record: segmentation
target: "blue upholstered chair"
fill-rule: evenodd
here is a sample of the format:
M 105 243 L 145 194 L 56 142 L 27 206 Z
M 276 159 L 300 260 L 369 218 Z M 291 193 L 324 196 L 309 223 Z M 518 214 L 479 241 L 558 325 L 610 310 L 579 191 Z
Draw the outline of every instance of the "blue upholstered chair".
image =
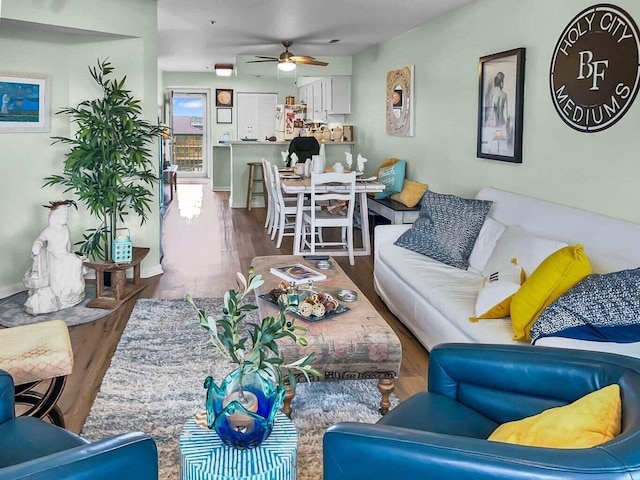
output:
M 430 352 L 428 391 L 414 395 L 392 410 L 376 424 L 340 423 L 330 428 L 324 435 L 324 480 L 375 479 L 501 479 L 640 479 L 640 360 L 629 357 L 593 352 L 539 347 L 459 344 L 437 346 Z M 613 383 L 620 384 L 622 401 L 622 433 L 615 439 L 595 447 L 584 449 L 555 449 L 515 445 L 485 440 L 499 424 L 539 413 L 548 408 L 565 405 L 593 391 Z
M 63 479 L 84 480 L 114 479 L 123 480 L 156 480 L 158 476 L 157 450 L 154 441 L 143 433 L 129 433 L 90 443 L 78 436 L 59 427 L 33 417 L 14 417 L 14 392 L 13 381 L 10 375 L 0 369 L 0 480 L 15 480 L 19 479 L 40 480 L 59 480 Z

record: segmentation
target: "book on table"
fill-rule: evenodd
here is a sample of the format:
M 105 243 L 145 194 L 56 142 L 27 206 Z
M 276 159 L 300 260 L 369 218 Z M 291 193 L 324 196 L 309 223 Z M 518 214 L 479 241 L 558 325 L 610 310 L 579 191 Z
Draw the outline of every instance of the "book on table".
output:
M 314 282 L 324 280 L 328 277 L 325 275 L 302 264 L 298 263 L 296 264 L 285 265 L 272 267 L 270 270 L 271 273 L 289 282 L 293 282 L 297 284 L 306 283 L 310 281 Z

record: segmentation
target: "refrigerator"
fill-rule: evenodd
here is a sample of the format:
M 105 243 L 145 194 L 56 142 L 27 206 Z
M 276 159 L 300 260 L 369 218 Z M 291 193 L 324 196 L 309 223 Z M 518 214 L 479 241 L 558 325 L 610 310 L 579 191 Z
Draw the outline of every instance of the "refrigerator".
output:
M 303 135 L 304 131 L 304 121 L 306 120 L 307 106 L 305 105 L 291 105 L 281 104 L 276 106 L 276 137 L 277 141 L 285 141 L 293 139 L 295 137 Z

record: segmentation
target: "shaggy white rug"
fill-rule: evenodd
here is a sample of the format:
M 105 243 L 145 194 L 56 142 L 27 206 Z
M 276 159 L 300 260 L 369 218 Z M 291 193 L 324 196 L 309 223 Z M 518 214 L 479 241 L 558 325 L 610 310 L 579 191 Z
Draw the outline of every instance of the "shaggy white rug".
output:
M 188 418 L 204 408 L 205 394 L 202 381 L 210 374 L 218 381 L 234 368 L 226 363 L 209 343 L 205 330 L 187 327 L 196 320 L 195 310 L 184 300 L 164 300 L 142 299 L 137 302 L 83 430 L 83 436 L 91 440 L 130 431 L 142 431 L 154 438 L 158 447 L 160 462 L 160 479 L 165 480 L 179 480 L 179 458 L 178 441 L 181 429 Z M 332 382 L 300 383 L 297 388 L 292 417 L 299 434 L 298 463 L 298 480 L 322 480 L 322 435 L 329 426 L 342 421 L 376 422 L 380 417 L 378 410 L 380 395 L 376 387 L 376 379 Z M 212 314 L 220 311 L 222 303 L 220 298 L 196 299 L 199 306 Z M 392 396 L 392 405 L 397 404 L 397 399 Z

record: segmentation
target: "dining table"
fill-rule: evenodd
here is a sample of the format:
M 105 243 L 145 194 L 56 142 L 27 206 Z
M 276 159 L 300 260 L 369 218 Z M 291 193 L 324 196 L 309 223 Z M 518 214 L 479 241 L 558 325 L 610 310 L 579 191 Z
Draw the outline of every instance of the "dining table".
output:
M 303 232 L 303 216 L 305 197 L 311 194 L 311 182 L 309 177 L 290 178 L 294 175 L 281 175 L 281 188 L 286 195 L 297 195 L 297 208 L 293 249 L 293 255 L 304 255 L 311 254 L 310 249 L 304 249 Z M 361 222 L 362 247 L 354 247 L 353 252 L 355 256 L 367 256 L 371 254 L 371 243 L 369 233 L 369 224 L 367 200 L 369 194 L 383 191 L 385 187 L 382 183 L 369 179 L 356 179 L 355 192 L 358 200 Z M 323 249 L 316 251 L 315 255 L 348 256 L 347 249 Z M 348 188 L 342 185 L 334 186 L 316 186 L 316 191 L 327 190 L 335 191 Z

